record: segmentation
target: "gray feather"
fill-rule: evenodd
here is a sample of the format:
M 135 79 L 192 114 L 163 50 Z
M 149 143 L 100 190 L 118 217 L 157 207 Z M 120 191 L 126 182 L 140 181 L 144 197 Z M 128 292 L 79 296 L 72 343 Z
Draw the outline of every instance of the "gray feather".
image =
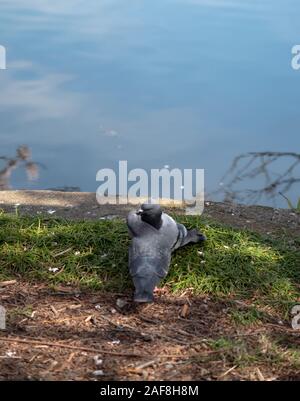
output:
M 165 213 L 161 213 L 160 208 L 155 205 L 156 209 L 153 213 L 160 213 L 161 218 L 160 223 L 158 228 L 148 223 L 151 219 L 149 208 L 144 213 L 149 215 L 143 218 L 143 213 L 131 212 L 128 214 L 127 223 L 132 240 L 129 250 L 129 270 L 135 286 L 135 294 L 134 299 L 138 302 L 149 302 L 153 301 L 153 291 L 156 285 L 167 275 L 170 265 L 172 251 L 191 242 L 199 242 L 200 235 L 196 230 L 188 231 L 184 225 L 176 223 L 174 219 Z

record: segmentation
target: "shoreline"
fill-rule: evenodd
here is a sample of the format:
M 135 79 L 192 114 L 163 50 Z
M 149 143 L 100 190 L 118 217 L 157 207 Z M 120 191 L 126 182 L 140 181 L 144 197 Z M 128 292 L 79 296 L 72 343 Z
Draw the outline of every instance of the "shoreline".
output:
M 46 190 L 11 190 L 7 191 L 0 191 L 0 209 L 8 213 L 16 213 L 17 210 L 18 215 L 41 216 L 49 216 L 75 220 L 92 220 L 118 218 L 125 218 L 128 212 L 141 203 L 142 199 L 133 199 L 132 204 L 98 204 L 96 198 L 96 194 L 91 192 L 69 192 Z M 237 228 L 250 230 L 267 234 L 282 233 L 299 236 L 300 234 L 300 214 L 288 209 L 281 209 L 264 206 L 250 206 L 238 204 L 219 202 L 205 201 L 204 213 L 199 218 L 211 218 L 218 222 Z M 164 199 L 161 203 L 164 209 L 168 212 L 176 214 L 185 214 L 184 207 L 181 203 Z M 103 200 L 107 201 L 108 197 Z

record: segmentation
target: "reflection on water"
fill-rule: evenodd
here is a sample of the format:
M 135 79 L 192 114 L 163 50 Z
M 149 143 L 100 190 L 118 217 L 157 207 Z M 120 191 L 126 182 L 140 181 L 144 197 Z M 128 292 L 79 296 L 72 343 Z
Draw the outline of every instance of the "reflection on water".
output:
M 300 178 L 299 172 L 300 160 L 300 154 L 292 152 L 252 152 L 237 156 L 233 161 L 232 165 L 223 177 L 220 184 L 221 188 L 218 192 L 224 193 L 224 200 L 231 202 L 236 202 L 254 204 L 260 201 L 263 197 L 273 201 L 280 195 L 291 204 L 286 195 L 290 190 L 299 188 Z M 274 166 L 280 165 L 279 174 L 274 173 Z M 256 185 L 253 187 L 253 180 Z
M 220 177 L 237 155 L 249 152 L 298 152 L 300 139 L 298 131 L 300 71 L 291 69 L 291 48 L 300 41 L 299 0 L 163 0 L 91 0 L 87 2 L 82 0 L 0 0 L 0 43 L 7 48 L 7 70 L 0 70 L 0 154 L 9 155 L 22 143 L 28 144 L 36 158 L 48 166 L 35 183 L 25 183 L 32 188 L 80 187 L 84 191 L 97 191 L 96 172 L 103 167 L 117 169 L 118 160 L 128 160 L 128 168 L 160 168 L 167 164 L 172 168 L 205 168 L 206 191 L 211 192 L 219 186 Z M 9 178 L 13 188 L 23 188 L 25 184 L 21 170 L 17 169 Z M 288 195 L 294 202 L 300 193 L 293 187 Z M 277 161 L 276 173 L 284 171 L 285 161 Z M 264 197 L 260 202 L 269 203 Z
M 40 163 L 33 162 L 31 159 L 31 151 L 26 145 L 22 145 L 17 148 L 15 157 L 0 156 L 0 160 L 4 160 L 4 167 L 0 171 L 0 190 L 6 190 L 11 189 L 10 180 L 11 180 L 13 171 L 19 168 L 24 169 L 26 172 L 28 180 L 32 181 L 38 179 L 39 171 L 39 167 L 42 166 Z

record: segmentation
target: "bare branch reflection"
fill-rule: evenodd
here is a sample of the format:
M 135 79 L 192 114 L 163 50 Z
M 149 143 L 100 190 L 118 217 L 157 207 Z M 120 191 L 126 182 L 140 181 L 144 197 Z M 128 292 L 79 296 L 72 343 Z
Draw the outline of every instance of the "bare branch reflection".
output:
M 274 199 L 279 194 L 285 194 L 296 185 L 300 183 L 300 173 L 298 169 L 300 166 L 300 154 L 292 152 L 249 152 L 251 153 L 241 154 L 234 159 L 229 169 L 224 175 L 221 180 L 221 188 L 215 192 L 224 193 L 224 201 L 235 202 L 245 202 L 253 204 L 257 203 L 261 198 L 265 197 L 270 200 Z M 259 183 L 259 187 L 255 189 L 245 188 L 241 188 L 252 180 L 255 180 L 255 183 Z M 277 163 L 281 163 L 285 162 L 285 166 L 282 170 L 282 164 L 280 173 L 273 171 Z
M 39 175 L 39 168 L 44 166 L 40 163 L 32 161 L 31 151 L 29 147 L 25 145 L 22 145 L 17 148 L 15 157 L 0 156 L 0 160 L 4 160 L 5 166 L 0 171 L 0 190 L 6 190 L 11 189 L 10 181 L 13 171 L 18 168 L 24 168 L 26 172 L 28 180 L 32 181 L 38 179 Z

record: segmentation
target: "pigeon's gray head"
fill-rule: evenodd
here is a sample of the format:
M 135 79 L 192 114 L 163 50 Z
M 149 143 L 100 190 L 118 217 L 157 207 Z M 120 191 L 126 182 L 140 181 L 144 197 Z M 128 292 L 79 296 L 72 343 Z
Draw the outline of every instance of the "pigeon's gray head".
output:
M 140 215 L 142 220 L 147 223 L 158 229 L 161 227 L 162 222 L 161 218 L 162 214 L 162 210 L 160 205 L 158 204 L 144 203 L 141 207 L 137 212 L 138 215 Z
M 153 302 L 154 298 L 153 293 L 156 286 L 159 282 L 160 281 L 158 276 L 154 274 L 148 274 L 150 275 L 142 276 L 137 276 L 133 277 L 134 287 L 135 285 L 134 301 L 138 303 L 148 303 Z

